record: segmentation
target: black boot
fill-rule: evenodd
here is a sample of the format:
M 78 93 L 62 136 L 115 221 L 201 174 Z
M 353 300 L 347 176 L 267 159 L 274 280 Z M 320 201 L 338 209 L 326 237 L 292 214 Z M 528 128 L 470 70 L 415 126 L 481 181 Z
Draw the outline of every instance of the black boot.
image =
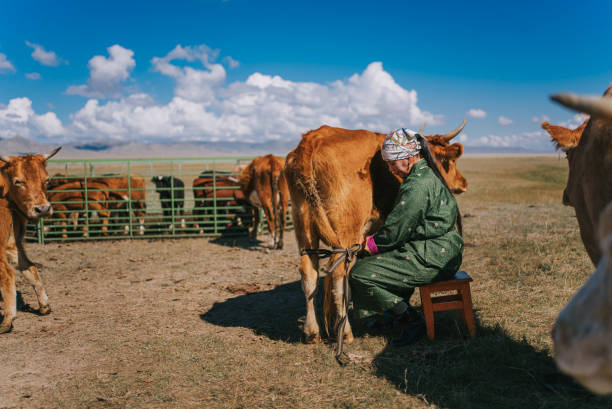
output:
M 409 307 L 403 314 L 396 319 L 394 323 L 396 327 L 399 327 L 401 331 L 399 337 L 392 340 L 390 344 L 394 347 L 403 347 L 414 343 L 424 336 L 426 332 L 426 324 L 424 319 L 413 307 Z

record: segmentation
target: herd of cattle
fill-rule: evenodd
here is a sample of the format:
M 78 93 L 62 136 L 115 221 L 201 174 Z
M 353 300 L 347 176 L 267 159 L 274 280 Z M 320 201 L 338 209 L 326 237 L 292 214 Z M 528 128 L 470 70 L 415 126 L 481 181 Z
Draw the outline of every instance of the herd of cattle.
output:
M 255 159 L 241 171 L 240 176 L 200 174 L 192 186 L 196 208 L 206 208 L 203 204 L 213 190 L 210 184 L 235 188 L 216 191 L 229 199 L 263 208 L 273 236 L 273 247 L 282 248 L 286 208 L 290 197 L 295 232 L 300 249 L 318 249 L 321 242 L 331 248 L 346 249 L 377 229 L 391 210 L 400 182 L 388 169 L 381 156 L 380 150 L 385 134 L 324 126 L 303 135 L 299 144 L 285 159 L 269 155 Z M 562 202 L 575 208 L 582 239 L 596 271 L 561 312 L 553 328 L 555 357 L 561 369 L 574 376 L 593 391 L 600 393 L 612 393 L 612 249 L 612 86 L 601 98 L 584 98 L 568 95 L 552 97 L 557 102 L 591 116 L 580 127 L 573 130 L 545 123 L 541 126 L 549 132 L 558 148 L 566 152 L 570 171 Z M 47 154 L 12 157 L 0 156 L 0 288 L 4 306 L 0 333 L 9 332 L 16 314 L 15 275 L 8 261 L 16 265 L 34 287 L 42 315 L 50 312 L 48 299 L 36 267 L 27 257 L 23 244 L 26 222 L 53 214 L 50 201 L 63 203 L 66 212 L 83 201 L 83 180 L 57 177 L 50 181 L 45 167 L 47 162 L 60 148 Z M 142 227 L 145 209 L 144 192 L 144 178 L 116 176 L 90 178 L 87 182 L 87 202 L 107 204 L 95 210 L 102 219 L 111 217 L 112 211 L 132 210 Z M 465 126 L 465 122 L 458 128 L 445 134 L 425 136 L 448 185 L 455 194 L 467 191 L 467 182 L 455 165 L 463 151 L 463 145 L 450 142 Z M 319 259 L 316 252 L 301 253 L 300 273 L 306 302 L 305 338 L 307 342 L 321 342 L 321 333 L 315 313 L 314 298 L 318 281 Z M 324 324 L 327 335 L 331 325 L 344 320 L 346 313 L 344 280 L 349 269 L 341 262 L 336 269 L 325 277 Z M 184 183 L 178 178 L 162 176 L 152 178 L 160 197 L 165 220 L 183 220 Z M 354 341 L 347 319 L 343 335 L 344 343 Z M 341 255 L 335 253 L 328 262 L 331 266 Z
M 232 171 L 203 171 L 192 181 L 193 205 L 190 217 L 186 213 L 185 183 L 180 177 L 162 175 L 154 176 L 150 180 L 159 198 L 163 223 L 170 231 L 180 224 L 181 232 L 202 233 L 213 230 L 214 219 L 220 226 L 219 231 L 239 223 L 244 231 L 252 225 L 251 234 L 256 235 L 259 230 L 260 216 L 259 207 L 263 210 L 269 223 L 269 228 L 273 233 L 279 226 L 280 232 L 274 234 L 274 248 L 282 248 L 282 233 L 285 227 L 289 196 L 287 185 L 282 172 L 284 159 L 270 154 L 256 159 L 247 165 L 236 165 Z M 145 228 L 151 235 L 164 230 L 150 220 L 159 221 L 155 213 L 147 214 L 147 195 L 146 178 L 136 174 L 108 174 L 85 177 L 57 173 L 50 178 L 47 188 L 47 195 L 54 214 L 44 222 L 44 232 L 50 237 L 60 236 L 64 238 L 77 234 L 87 237 L 91 234 L 128 234 L 145 235 Z M 69 231 L 68 224 L 73 227 Z

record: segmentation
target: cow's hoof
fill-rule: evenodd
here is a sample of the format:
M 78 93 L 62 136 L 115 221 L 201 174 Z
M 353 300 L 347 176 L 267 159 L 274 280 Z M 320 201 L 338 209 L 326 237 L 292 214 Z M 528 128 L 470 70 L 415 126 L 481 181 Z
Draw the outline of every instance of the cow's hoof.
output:
M 44 306 L 40 306 L 39 309 L 39 314 L 42 315 L 46 315 L 50 314 L 51 310 L 50 305 L 46 305 Z
M 13 326 L 12 327 L 12 323 L 4 324 L 0 325 L 0 334 L 5 333 L 7 333 L 11 331 Z
M 314 334 L 306 335 L 306 343 L 308 344 L 312 344 L 321 343 L 322 341 L 320 334 L 316 333 L 318 334 Z

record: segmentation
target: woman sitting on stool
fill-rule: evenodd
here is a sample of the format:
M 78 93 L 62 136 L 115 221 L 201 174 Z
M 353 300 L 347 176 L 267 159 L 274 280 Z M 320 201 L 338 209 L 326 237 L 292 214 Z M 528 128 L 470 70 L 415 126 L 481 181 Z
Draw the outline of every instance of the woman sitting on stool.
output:
M 362 244 L 368 256 L 358 259 L 350 273 L 350 283 L 355 312 L 360 319 L 388 311 L 403 328 L 402 336 L 391 344 L 397 346 L 406 345 L 415 341 L 425 334 L 425 324 L 423 319 L 408 303 L 416 287 L 437 281 L 451 279 L 461 265 L 464 243 L 461 234 L 456 228 L 460 216 L 456 202 L 434 160 L 425 139 L 419 134 L 407 129 L 397 129 L 386 137 L 382 146 L 382 156 L 392 172 L 403 179 L 393 208 L 382 227 L 374 234 L 364 239 Z

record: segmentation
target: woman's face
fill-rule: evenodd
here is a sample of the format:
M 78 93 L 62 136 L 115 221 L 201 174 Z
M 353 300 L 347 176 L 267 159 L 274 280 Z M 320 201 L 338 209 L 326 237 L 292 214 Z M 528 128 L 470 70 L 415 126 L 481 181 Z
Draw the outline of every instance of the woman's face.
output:
M 410 172 L 413 165 L 421 159 L 420 155 L 408 158 L 394 161 L 388 161 L 387 164 L 390 171 L 396 175 L 402 178 L 406 177 Z

